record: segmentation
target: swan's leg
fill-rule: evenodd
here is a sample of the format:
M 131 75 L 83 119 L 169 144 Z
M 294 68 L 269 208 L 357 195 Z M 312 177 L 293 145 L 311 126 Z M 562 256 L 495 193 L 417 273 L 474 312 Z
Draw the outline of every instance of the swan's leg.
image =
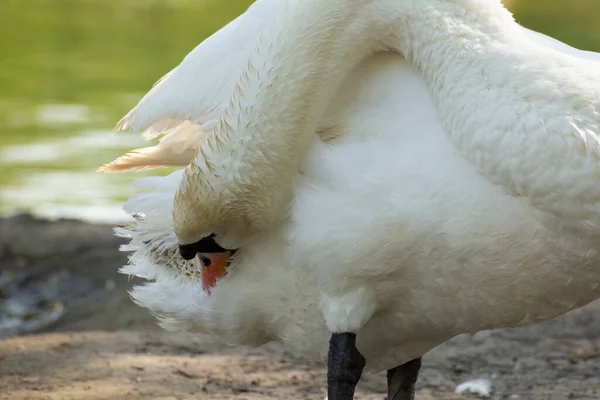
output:
M 365 359 L 356 347 L 356 334 L 352 333 L 334 333 L 331 337 L 329 346 L 328 369 L 327 379 L 328 381 L 328 400 L 352 400 L 354 397 L 355 388 L 361 377 L 363 369 L 366 363 Z
M 414 400 L 415 386 L 421 366 L 421 357 L 413 360 L 397 367 L 387 371 L 388 393 L 387 400 Z

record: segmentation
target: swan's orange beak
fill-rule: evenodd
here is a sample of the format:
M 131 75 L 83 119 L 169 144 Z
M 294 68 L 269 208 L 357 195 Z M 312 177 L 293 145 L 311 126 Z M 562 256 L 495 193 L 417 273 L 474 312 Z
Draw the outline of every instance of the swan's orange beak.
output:
M 218 280 L 224 276 L 229 263 L 230 258 L 233 253 L 234 252 L 228 251 L 221 253 L 198 253 L 202 264 L 202 285 L 205 292 L 210 295 L 210 289 L 216 286 Z

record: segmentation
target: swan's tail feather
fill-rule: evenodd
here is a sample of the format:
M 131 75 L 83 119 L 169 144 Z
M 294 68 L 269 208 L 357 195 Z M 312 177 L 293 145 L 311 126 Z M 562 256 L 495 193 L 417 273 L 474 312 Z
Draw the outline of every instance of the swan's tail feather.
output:
M 122 208 L 134 218 L 123 226 L 115 228 L 115 234 L 130 241 L 121 247 L 120 251 L 132 252 L 129 264 L 123 268 L 123 272 L 145 278 L 155 279 L 159 276 L 169 275 L 173 277 L 181 276 L 196 277 L 199 281 L 201 276 L 198 262 L 189 263 L 178 256 L 178 243 L 172 228 L 172 216 L 171 212 L 174 195 L 183 176 L 183 170 L 178 170 L 164 177 L 155 176 L 141 179 L 135 185 L 148 191 L 135 194 L 126 201 Z
M 154 176 L 140 179 L 133 184 L 146 190 L 130 197 L 123 207 L 125 211 L 133 217 L 128 223 L 113 230 L 116 236 L 124 238 L 128 241 L 120 247 L 120 251 L 130 253 L 128 263 L 119 270 L 120 273 L 144 279 L 145 283 L 134 286 L 129 293 L 135 303 L 146 308 L 157 317 L 159 323 L 163 328 L 171 330 L 192 329 L 202 332 L 203 326 L 197 323 L 198 319 L 197 314 L 209 296 L 202 290 L 203 270 L 199 260 L 186 261 L 179 256 L 177 239 L 172 229 L 172 203 L 177 189 L 183 177 L 184 170 L 180 169 L 166 176 Z M 190 304 L 198 304 L 198 307 L 190 307 Z

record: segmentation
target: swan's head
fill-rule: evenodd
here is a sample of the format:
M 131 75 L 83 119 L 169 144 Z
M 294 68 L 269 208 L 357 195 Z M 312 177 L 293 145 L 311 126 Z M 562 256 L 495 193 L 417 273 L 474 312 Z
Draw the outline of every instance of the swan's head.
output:
M 199 166 L 198 155 L 195 160 L 185 169 L 185 173 L 174 199 L 172 212 L 173 224 L 173 230 L 178 240 L 181 256 L 186 259 L 191 259 L 199 253 L 217 254 L 236 251 L 250 237 L 262 227 L 257 222 L 260 216 L 265 215 L 265 206 L 252 200 L 261 196 L 252 196 L 250 191 L 260 189 L 249 185 L 236 184 L 228 187 L 228 190 L 221 190 L 220 183 L 215 176 L 207 172 L 206 165 Z
M 168 224 L 169 218 L 164 214 L 166 210 L 153 212 L 148 215 L 136 213 L 132 214 L 133 220 L 116 229 L 117 236 L 130 239 L 130 243 L 120 249 L 124 251 L 134 251 L 129 258 L 129 264 L 123 268 L 121 272 L 141 277 L 154 282 L 165 270 L 170 277 L 200 282 L 205 292 L 209 295 L 220 279 L 224 277 L 230 264 L 233 260 L 233 252 L 204 253 L 196 254 L 190 258 L 182 258 L 175 238 Z M 145 204 L 136 202 L 138 196 L 134 196 L 127 204 L 128 207 L 144 208 Z M 153 200 L 157 203 L 166 201 L 164 197 L 156 196 Z
M 206 198 L 206 194 L 219 195 L 210 186 L 199 169 L 192 163 L 186 169 L 184 177 L 176 194 L 173 207 L 173 228 L 179 243 L 180 256 L 186 260 L 192 260 L 198 254 L 207 253 L 211 254 L 218 253 L 225 253 L 229 251 L 216 242 L 215 230 L 219 228 L 214 226 L 211 219 L 206 210 L 200 212 L 196 206 Z M 214 200 L 207 203 L 214 204 Z

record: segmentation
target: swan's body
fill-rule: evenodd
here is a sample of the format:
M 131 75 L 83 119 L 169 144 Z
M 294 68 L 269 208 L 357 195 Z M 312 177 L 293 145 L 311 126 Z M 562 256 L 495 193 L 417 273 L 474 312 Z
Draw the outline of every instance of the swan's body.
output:
M 575 49 L 514 24 L 494 2 L 439 0 L 396 0 L 402 15 L 418 9 L 407 21 L 399 19 L 417 43 L 409 46 L 401 36 L 397 52 L 375 54 L 356 64 L 336 87 L 335 96 L 315 97 L 327 103 L 326 111 L 305 126 L 314 126 L 303 148 L 301 140 L 267 139 L 273 132 L 261 133 L 247 153 L 263 146 L 266 162 L 245 154 L 241 158 L 274 180 L 266 165 L 289 155 L 291 161 L 282 161 L 281 170 L 299 156 L 289 185 L 283 185 L 281 199 L 292 199 L 290 212 L 275 202 L 266 228 L 252 229 L 228 271 L 209 296 L 200 289 L 195 271 L 199 261 L 185 263 L 176 253 L 182 237 L 192 238 L 176 209 L 174 223 L 171 216 L 174 196 L 182 207 L 184 193 L 206 190 L 193 185 L 198 170 L 226 171 L 208 160 L 219 160 L 225 145 L 202 148 L 192 166 L 164 178 L 149 178 L 144 183 L 155 191 L 132 198 L 125 209 L 146 216 L 119 233 L 133 239 L 127 249 L 136 251 L 123 271 L 152 281 L 133 290 L 134 300 L 162 316 L 165 327 L 205 332 L 233 344 L 256 345 L 279 339 L 298 355 L 324 359 L 331 332 L 358 332 L 358 347 L 372 370 L 389 369 L 416 358 L 455 335 L 549 319 L 600 297 L 600 150 L 598 146 L 600 99 L 600 55 Z M 121 125 L 140 130 L 171 117 L 172 137 L 198 134 L 188 122 L 182 127 L 177 124 L 189 118 L 207 131 L 228 121 L 217 116 L 223 106 L 244 111 L 236 119 L 243 122 L 251 108 L 224 102 L 227 84 L 245 61 L 261 53 L 240 44 L 253 35 L 268 36 L 270 25 L 261 19 L 260 3 L 279 6 L 287 2 L 264 0 L 198 48 L 127 117 Z M 480 25 L 462 27 L 461 17 L 477 13 L 499 13 L 490 19 L 489 38 Z M 287 111 L 277 120 L 283 133 L 304 122 Z M 224 189 L 239 176 L 214 174 L 207 178 L 214 188 Z M 267 96 L 252 90 L 278 91 L 270 86 L 249 86 L 241 101 Z M 416 4 L 427 3 L 448 13 L 426 15 Z M 467 35 L 443 42 L 444 28 Z M 299 114 L 305 103 L 284 96 L 278 101 L 297 101 Z M 221 140 L 235 142 L 235 128 Z M 261 60 L 274 70 L 276 57 Z M 268 190 L 273 182 L 260 182 L 257 188 Z M 426 39 L 435 19 L 437 32 Z M 206 141 L 218 142 L 219 130 Z M 184 96 L 175 104 L 168 102 L 176 95 Z M 270 129 L 261 112 L 255 116 Z M 210 204 L 216 197 L 199 196 Z M 114 165 L 125 169 L 128 159 Z M 303 118 L 318 112 L 308 108 Z

